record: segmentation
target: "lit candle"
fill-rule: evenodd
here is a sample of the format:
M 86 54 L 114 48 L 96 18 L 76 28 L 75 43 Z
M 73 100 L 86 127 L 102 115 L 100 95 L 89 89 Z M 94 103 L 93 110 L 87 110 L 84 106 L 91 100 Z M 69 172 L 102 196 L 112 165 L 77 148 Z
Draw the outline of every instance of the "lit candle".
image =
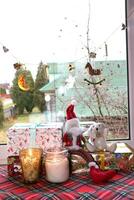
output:
M 25 182 L 29 182 L 31 183 L 37 181 L 38 177 L 39 177 L 40 167 L 41 161 L 42 149 L 36 148 L 32 148 L 28 149 L 24 149 L 20 151 L 20 158 L 22 169 L 24 180 Z
M 69 163 L 68 159 L 64 153 L 66 152 L 64 151 L 60 151 L 58 152 L 52 152 L 49 154 L 48 155 L 46 154 L 45 164 L 46 174 L 46 178 L 49 182 L 58 183 L 66 181 L 69 177 Z

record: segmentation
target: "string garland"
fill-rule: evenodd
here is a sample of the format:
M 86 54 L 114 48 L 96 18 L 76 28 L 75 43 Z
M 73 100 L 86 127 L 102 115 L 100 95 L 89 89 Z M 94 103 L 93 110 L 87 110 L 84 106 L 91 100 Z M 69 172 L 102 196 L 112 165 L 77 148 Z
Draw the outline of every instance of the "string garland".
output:
M 119 23 L 121 24 L 117 26 L 111 33 L 104 41 L 105 42 L 103 42 L 96 48 L 95 52 L 96 54 L 98 50 L 102 48 L 102 46 L 106 44 L 107 46 L 107 43 L 112 36 L 119 30 L 124 30 L 128 27 L 123 23 Z M 79 60 L 81 60 L 88 57 L 86 56 L 88 55 L 81 57 L 76 60 L 72 61 L 75 62 Z M 126 18 L 128 20 L 134 12 L 134 8 L 131 12 Z M 108 51 L 106 54 L 108 55 Z M 105 51 L 106 53 L 106 48 Z
M 108 56 L 108 52 L 107 45 L 108 40 L 119 30 L 125 30 L 127 28 L 125 24 L 124 23 L 120 23 L 120 25 L 115 28 L 109 36 L 105 39 L 103 43 L 102 43 L 97 47 L 96 48 L 96 49 L 94 53 L 97 53 L 98 50 L 102 48 L 103 45 L 105 45 L 105 55 Z M 1 44 L 4 53 L 10 53 L 13 58 L 18 62 L 20 60 L 11 52 L 12 51 L 8 48 L 0 41 L 0 46 Z M 87 54 L 86 56 L 85 54 L 85 56 L 80 57 L 70 62 L 76 62 L 78 61 L 86 58 L 89 59 Z M 127 21 L 129 19 L 134 12 L 134 8 L 127 17 Z M 25 63 L 26 66 L 28 64 L 33 65 L 37 65 L 39 64 L 31 63 Z M 76 23 L 75 22 L 75 27 L 78 28 L 78 24 Z M 60 32 L 63 32 L 63 30 L 61 27 Z M 65 17 L 63 18 L 66 20 L 69 18 Z M 88 40 L 89 42 L 89 38 L 87 38 Z M 82 36 L 80 35 L 79 35 L 80 37 Z M 88 23 L 89 25 L 89 20 Z M 61 35 L 60 36 L 61 38 Z
M 6 53 L 10 52 L 11 56 L 17 61 L 18 61 L 17 57 L 12 54 L 14 53 L 11 53 L 11 52 L 1 41 L 0 44 L 2 47 L 4 53 Z

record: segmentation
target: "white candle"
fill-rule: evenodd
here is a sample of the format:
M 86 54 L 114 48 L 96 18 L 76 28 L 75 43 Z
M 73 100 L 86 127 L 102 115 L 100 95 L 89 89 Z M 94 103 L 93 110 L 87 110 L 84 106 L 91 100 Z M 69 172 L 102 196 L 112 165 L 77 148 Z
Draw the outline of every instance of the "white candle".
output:
M 66 181 L 69 177 L 69 163 L 68 158 L 62 155 L 63 156 L 56 156 L 56 153 L 53 157 L 52 155 L 50 160 L 50 157 L 48 160 L 47 157 L 45 163 L 46 175 L 46 179 L 51 182 L 56 183 L 58 183 Z

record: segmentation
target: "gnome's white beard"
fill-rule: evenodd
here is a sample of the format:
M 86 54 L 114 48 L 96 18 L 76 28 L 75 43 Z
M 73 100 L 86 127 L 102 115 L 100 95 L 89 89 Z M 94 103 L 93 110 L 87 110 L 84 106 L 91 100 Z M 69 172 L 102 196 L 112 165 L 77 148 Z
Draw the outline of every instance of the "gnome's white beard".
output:
M 80 127 L 80 124 L 78 118 L 72 118 L 74 119 L 67 120 L 65 124 L 65 128 L 68 133 L 70 129 L 71 128 L 76 127 Z
M 65 124 L 65 130 L 68 134 L 72 134 L 73 136 L 77 136 L 81 134 L 83 132 L 83 128 L 80 127 L 80 124 L 78 118 L 72 118 L 74 119 L 67 120 Z

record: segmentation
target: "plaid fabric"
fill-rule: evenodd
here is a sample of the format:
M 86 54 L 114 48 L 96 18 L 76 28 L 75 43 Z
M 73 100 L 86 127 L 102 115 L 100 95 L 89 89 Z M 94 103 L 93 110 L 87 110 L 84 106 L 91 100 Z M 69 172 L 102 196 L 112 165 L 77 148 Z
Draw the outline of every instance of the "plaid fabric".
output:
M 50 183 L 47 182 L 43 176 L 36 184 L 31 184 L 27 185 L 22 182 L 19 177 L 8 177 L 7 172 L 7 167 L 5 166 L 0 166 L 0 200 L 129 200 L 134 199 L 134 172 L 129 174 L 118 173 L 112 180 L 107 183 L 99 185 L 93 183 L 89 177 L 87 173 L 76 175 L 72 175 L 68 181 L 64 183 L 60 184 L 56 184 Z

